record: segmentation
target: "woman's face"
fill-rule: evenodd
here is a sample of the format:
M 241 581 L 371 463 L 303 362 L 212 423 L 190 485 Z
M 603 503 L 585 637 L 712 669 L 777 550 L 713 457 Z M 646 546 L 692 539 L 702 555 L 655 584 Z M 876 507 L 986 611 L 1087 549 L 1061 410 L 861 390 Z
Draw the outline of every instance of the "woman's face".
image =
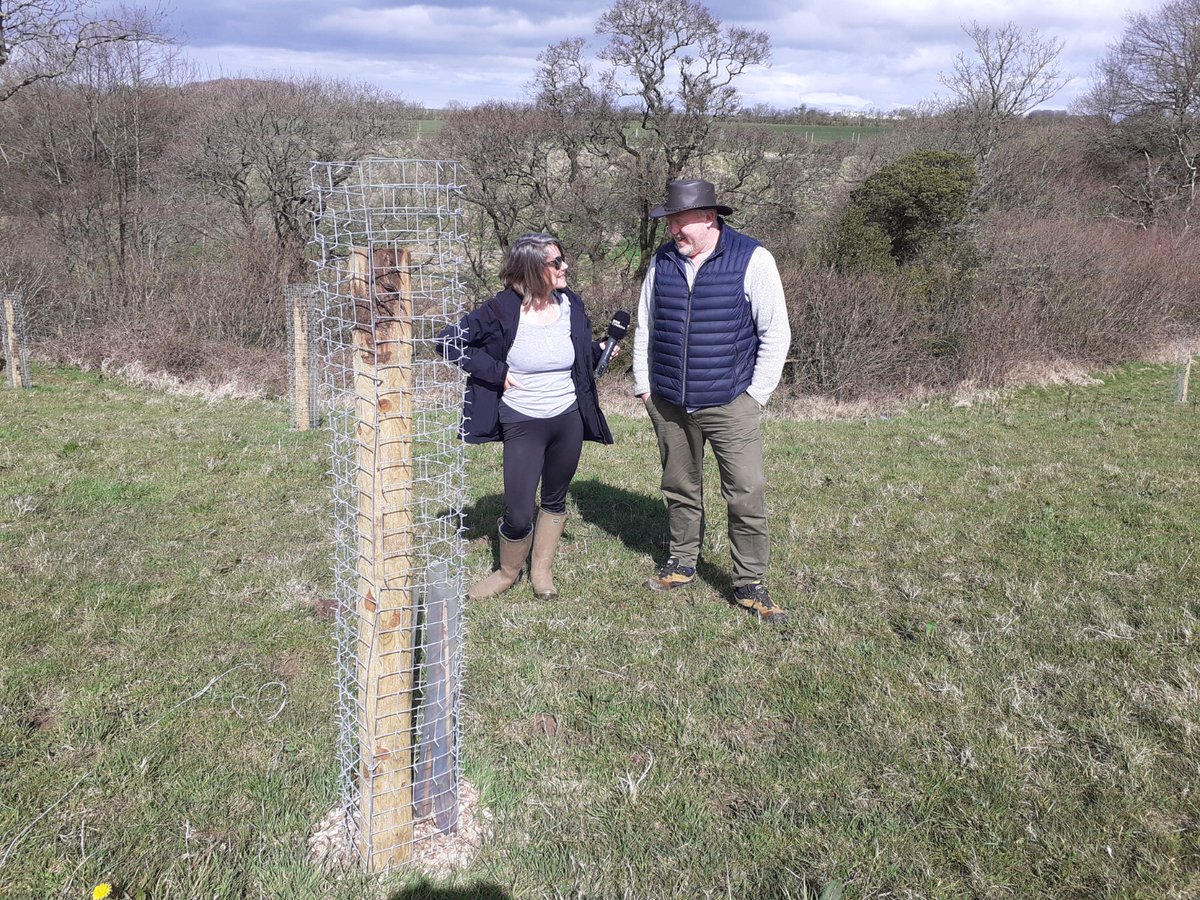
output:
M 546 270 L 547 278 L 554 290 L 561 290 L 567 287 L 567 271 L 568 265 L 561 250 L 556 245 L 550 245 L 545 249 Z

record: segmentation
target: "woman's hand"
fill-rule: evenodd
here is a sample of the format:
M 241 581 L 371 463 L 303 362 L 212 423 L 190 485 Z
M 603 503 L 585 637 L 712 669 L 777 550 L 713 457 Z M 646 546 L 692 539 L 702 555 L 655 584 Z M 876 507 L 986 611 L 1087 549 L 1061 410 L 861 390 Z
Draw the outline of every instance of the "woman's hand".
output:
M 614 344 L 612 353 L 610 359 L 615 358 L 620 354 L 620 342 Z M 602 352 L 606 350 L 610 340 L 607 338 L 600 342 L 599 346 Z
M 524 387 L 512 377 L 511 373 L 506 374 L 503 389 L 506 391 L 513 388 L 520 389 Z

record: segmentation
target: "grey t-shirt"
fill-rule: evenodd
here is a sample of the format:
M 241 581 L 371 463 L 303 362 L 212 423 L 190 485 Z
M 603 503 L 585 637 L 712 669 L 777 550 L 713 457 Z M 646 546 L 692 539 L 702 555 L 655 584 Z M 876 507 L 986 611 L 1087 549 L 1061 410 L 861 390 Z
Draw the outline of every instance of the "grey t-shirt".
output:
M 511 387 L 503 393 L 502 404 L 523 415 L 533 418 L 550 418 L 568 411 L 577 402 L 571 371 L 576 356 L 571 339 L 569 300 L 565 294 L 559 294 L 558 317 L 548 324 L 536 324 L 522 312 L 513 344 L 506 358 L 510 377 L 521 384 L 521 388 Z

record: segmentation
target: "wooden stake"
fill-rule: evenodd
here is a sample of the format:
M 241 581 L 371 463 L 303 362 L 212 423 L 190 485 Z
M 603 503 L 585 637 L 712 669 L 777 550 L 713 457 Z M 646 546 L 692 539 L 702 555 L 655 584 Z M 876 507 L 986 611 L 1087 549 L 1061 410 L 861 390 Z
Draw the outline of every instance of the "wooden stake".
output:
M 350 263 L 355 308 L 354 365 L 358 412 L 359 558 L 359 683 L 362 689 L 360 739 L 364 856 L 370 869 L 379 870 L 411 858 L 413 839 L 413 541 L 412 527 L 413 407 L 413 367 L 412 302 L 408 250 L 375 248 L 351 250 Z
M 3 337 L 4 356 L 6 360 L 7 379 L 10 386 L 16 388 L 24 388 L 29 386 L 25 379 L 22 351 L 18 338 L 18 334 L 16 318 L 17 313 L 16 294 L 6 292 L 3 296 L 3 315 L 4 331 Z
M 294 414 L 293 427 L 300 431 L 309 430 L 312 426 L 313 420 L 311 359 L 310 355 L 311 337 L 310 331 L 311 323 L 312 293 L 295 288 L 291 296 L 292 337 L 293 341 L 292 349 L 294 364 L 293 404 Z

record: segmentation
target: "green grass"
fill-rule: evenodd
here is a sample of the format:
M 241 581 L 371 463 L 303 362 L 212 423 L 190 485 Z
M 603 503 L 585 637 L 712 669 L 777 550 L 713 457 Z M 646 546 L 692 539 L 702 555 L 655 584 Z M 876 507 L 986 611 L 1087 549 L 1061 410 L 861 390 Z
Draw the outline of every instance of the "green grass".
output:
M 464 762 L 491 813 L 491 837 L 462 877 L 460 897 L 786 897 L 849 896 L 1185 897 L 1200 894 L 1200 626 L 1198 408 L 1172 403 L 1171 370 L 1139 364 L 1104 376 L 1104 385 L 1024 391 L 966 409 L 935 403 L 901 417 L 850 422 L 766 422 L 773 538 L 772 593 L 793 615 L 789 628 L 765 628 L 727 603 L 729 556 L 715 472 L 709 472 L 710 524 L 699 584 L 663 597 L 639 586 L 666 549 L 656 452 L 647 420 L 612 419 L 617 445 L 586 447 L 556 574 L 561 600 L 537 603 L 526 586 L 469 607 Z M 306 835 L 336 800 L 330 624 L 319 612 L 329 591 L 325 447 L 321 433 L 290 433 L 282 404 L 175 399 L 69 371 L 34 368 L 35 390 L 0 392 L 0 848 L 0 885 L 12 897 L 85 897 L 98 880 L 114 879 L 124 897 L 361 897 L 365 882 L 326 876 L 304 862 Z M 494 557 L 490 530 L 500 507 L 499 447 L 470 449 L 469 571 L 482 576 Z M 438 897 L 436 887 L 390 880 L 384 897 Z
M 437 135 L 444 126 L 445 122 L 444 118 L 427 118 L 417 120 L 415 128 L 415 132 L 418 137 L 432 137 Z

